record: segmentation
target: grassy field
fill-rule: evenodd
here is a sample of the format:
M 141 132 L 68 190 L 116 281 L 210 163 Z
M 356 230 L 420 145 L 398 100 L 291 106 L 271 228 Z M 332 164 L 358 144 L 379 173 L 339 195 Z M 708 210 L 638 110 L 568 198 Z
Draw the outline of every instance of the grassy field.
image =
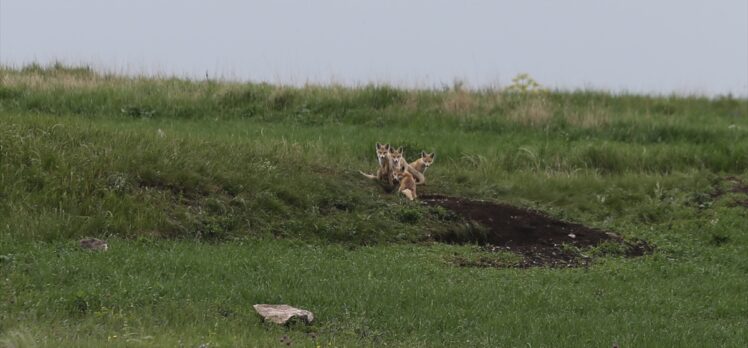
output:
M 82 68 L 29 66 L 0 72 L 0 346 L 287 346 L 280 339 L 287 335 L 295 346 L 487 346 L 575 347 L 584 346 L 746 346 L 748 342 L 748 112 L 748 100 L 729 97 L 613 95 L 594 91 L 523 91 L 520 85 L 501 90 L 466 90 L 458 84 L 438 90 L 402 90 L 386 86 L 292 86 L 106 75 Z M 644 239 L 656 248 L 652 254 L 634 259 L 596 252 L 591 266 L 573 269 L 457 267 L 455 258 L 512 258 L 474 245 L 451 245 L 434 242 L 440 234 L 471 228 L 460 220 L 445 218 L 444 211 L 387 194 L 357 171 L 375 172 L 374 144 L 379 141 L 404 146 L 408 160 L 423 150 L 438 154 L 419 192 L 504 202 L 539 210 L 555 217 L 614 232 L 628 239 Z M 262 322 L 250 307 L 256 303 L 286 303 L 314 311 L 317 321 L 311 326 L 276 327 Z M 88 236 L 108 239 L 110 252 L 89 253 L 77 248 L 77 239 Z

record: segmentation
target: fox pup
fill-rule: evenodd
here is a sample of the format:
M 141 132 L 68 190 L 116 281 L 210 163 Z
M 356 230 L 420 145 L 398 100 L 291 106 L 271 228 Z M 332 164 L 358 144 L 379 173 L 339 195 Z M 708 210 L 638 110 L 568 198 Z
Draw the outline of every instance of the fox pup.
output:
M 425 173 L 432 163 L 435 157 L 435 153 L 428 154 L 422 151 L 419 159 L 410 163 L 409 166 L 419 174 L 413 174 L 417 184 L 425 184 Z
M 411 174 L 417 184 L 421 184 L 425 182 L 425 177 L 423 171 L 417 169 L 407 162 L 404 156 L 404 152 L 401 146 L 396 150 L 392 150 L 391 155 L 393 159 L 393 163 L 395 164 L 395 172 L 407 172 Z M 413 162 L 413 164 L 418 164 L 419 168 L 424 168 L 430 165 L 433 160 L 433 157 L 429 157 L 427 166 L 423 157 L 423 151 L 422 156 L 419 160 Z
M 359 171 L 363 175 L 368 178 L 373 179 L 377 179 L 389 183 L 390 185 L 394 185 L 394 175 L 393 171 L 395 167 L 391 154 L 392 148 L 389 144 L 384 144 L 376 143 L 376 152 L 379 165 L 376 175 L 369 174 Z
M 408 164 L 404 157 L 404 153 L 402 147 L 400 147 L 397 149 L 391 148 L 389 154 L 391 158 L 394 172 L 396 173 L 405 171 L 408 165 Z
M 400 184 L 398 191 L 407 197 L 409 200 L 413 201 L 417 197 L 416 188 L 416 182 L 411 173 L 406 170 L 401 172 L 396 172 L 395 175 L 398 180 Z

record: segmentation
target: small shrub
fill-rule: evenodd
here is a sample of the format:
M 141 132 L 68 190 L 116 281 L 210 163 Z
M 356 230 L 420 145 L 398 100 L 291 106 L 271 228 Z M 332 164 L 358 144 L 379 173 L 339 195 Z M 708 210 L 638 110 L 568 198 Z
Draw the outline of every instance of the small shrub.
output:
M 545 88 L 528 74 L 526 73 L 520 73 L 513 78 L 511 85 L 504 89 L 504 92 L 513 93 L 525 94 L 529 93 L 536 94 L 542 93 L 546 93 L 549 91 Z
M 422 212 L 419 209 L 410 207 L 403 207 L 398 213 L 398 219 L 400 222 L 414 224 L 421 220 L 422 216 Z

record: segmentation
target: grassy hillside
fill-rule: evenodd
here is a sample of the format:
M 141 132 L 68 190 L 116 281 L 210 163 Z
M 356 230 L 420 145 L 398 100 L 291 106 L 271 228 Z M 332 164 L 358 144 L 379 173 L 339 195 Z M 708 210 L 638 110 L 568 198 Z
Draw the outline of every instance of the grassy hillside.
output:
M 731 98 L 619 95 L 597 92 L 522 91 L 522 85 L 502 90 L 468 91 L 457 84 L 440 90 L 403 90 L 385 86 L 291 86 L 105 75 L 83 68 L 32 66 L 21 69 L 0 69 L 0 288 L 0 345 L 144 345 L 277 346 L 279 337 L 289 334 L 297 345 L 358 346 L 362 345 L 593 346 L 738 346 L 746 345 L 748 306 L 741 296 L 748 291 L 748 198 L 744 192 L 748 178 L 748 100 Z M 657 247 L 653 255 L 635 259 L 598 255 L 591 267 L 567 270 L 467 268 L 455 266 L 454 258 L 503 258 L 476 246 L 452 246 L 432 242 L 440 233 L 476 227 L 446 215 L 442 209 L 407 202 L 357 173 L 375 170 L 374 144 L 378 141 L 404 146 L 408 160 L 423 150 L 438 154 L 420 192 L 485 199 L 539 209 L 553 216 L 645 240 Z M 311 327 L 276 328 L 262 323 L 249 309 L 257 302 L 285 302 L 314 310 L 320 321 Z M 109 239 L 113 251 L 95 255 L 78 250 L 74 242 L 85 235 Z

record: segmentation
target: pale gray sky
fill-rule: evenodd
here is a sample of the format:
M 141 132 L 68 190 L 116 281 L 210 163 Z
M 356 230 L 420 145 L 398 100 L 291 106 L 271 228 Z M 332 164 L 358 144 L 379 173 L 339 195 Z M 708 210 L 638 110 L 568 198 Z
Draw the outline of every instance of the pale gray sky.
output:
M 34 61 L 45 63 L 57 60 L 67 63 L 88 63 L 99 69 L 129 73 L 161 73 L 201 77 L 206 74 L 234 79 L 300 84 L 305 82 L 357 84 L 371 82 L 385 82 L 412 87 L 437 87 L 459 78 L 472 87 L 509 84 L 514 75 L 525 71 L 547 86 L 569 89 L 590 88 L 635 92 L 721 94 L 729 92 L 748 97 L 748 0 L 567 0 L 492 1 L 386 0 L 249 1 L 81 0 L 0 0 L 0 64 L 16 66 Z

